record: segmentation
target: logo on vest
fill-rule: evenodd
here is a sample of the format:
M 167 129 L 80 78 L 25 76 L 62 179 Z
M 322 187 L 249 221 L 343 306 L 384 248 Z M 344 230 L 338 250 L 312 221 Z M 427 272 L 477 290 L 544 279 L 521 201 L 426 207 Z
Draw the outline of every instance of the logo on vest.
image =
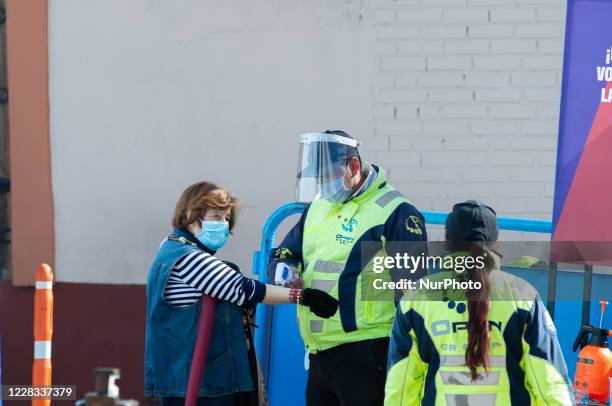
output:
M 446 335 L 456 333 L 463 330 L 467 330 L 467 322 L 461 321 L 452 322 L 447 319 L 433 321 L 430 327 L 433 335 L 436 336 Z M 458 314 L 462 314 L 466 312 L 467 306 L 461 302 L 457 303 L 453 300 L 449 300 L 447 305 L 450 310 L 455 310 Z M 492 331 L 493 327 L 497 328 L 501 333 L 502 329 L 502 321 L 498 321 L 488 320 L 489 330 Z
M 430 327 L 433 335 L 438 336 L 454 334 L 460 331 L 467 331 L 468 323 L 464 321 L 459 321 L 453 322 L 447 319 L 442 320 L 437 320 L 433 322 Z M 492 331 L 495 327 L 498 331 L 502 332 L 502 321 L 498 321 L 488 320 L 489 331 Z
M 352 218 L 350 219 L 345 219 L 341 225 L 342 231 L 347 234 L 351 234 L 354 232 L 358 222 L 356 219 Z M 336 241 L 341 244 L 350 244 L 354 242 L 354 237 L 340 233 L 336 234 Z
M 418 216 L 412 215 L 411 215 L 406 218 L 405 224 L 406 230 L 413 234 L 418 235 L 422 235 L 423 233 L 422 228 L 421 221 Z
M 351 233 L 354 232 L 354 225 L 355 227 L 358 223 L 358 221 L 356 219 L 352 218 L 349 221 L 345 220 L 341 225 L 343 231 Z

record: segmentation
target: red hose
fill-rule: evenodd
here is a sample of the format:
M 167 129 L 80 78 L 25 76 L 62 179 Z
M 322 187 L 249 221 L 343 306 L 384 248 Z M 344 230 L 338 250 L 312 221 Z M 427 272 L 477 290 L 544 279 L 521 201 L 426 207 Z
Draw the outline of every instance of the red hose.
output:
M 204 295 L 201 300 L 201 308 L 199 320 L 197 336 L 193 355 L 186 395 L 186 401 L 185 406 L 196 406 L 197 402 L 200 384 L 205 368 L 205 363 L 212 336 L 213 323 L 215 316 L 217 303 L 217 299 Z

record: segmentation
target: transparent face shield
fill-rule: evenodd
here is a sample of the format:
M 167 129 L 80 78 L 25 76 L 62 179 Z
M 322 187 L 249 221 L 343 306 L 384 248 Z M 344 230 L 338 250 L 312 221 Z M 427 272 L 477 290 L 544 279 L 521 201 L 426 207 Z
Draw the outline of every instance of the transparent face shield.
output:
M 309 133 L 301 135 L 300 142 L 296 191 L 296 200 L 300 202 L 311 202 L 321 191 L 322 186 L 328 185 L 332 182 L 337 182 L 345 176 L 349 159 L 357 155 L 358 141 L 334 134 L 322 133 Z

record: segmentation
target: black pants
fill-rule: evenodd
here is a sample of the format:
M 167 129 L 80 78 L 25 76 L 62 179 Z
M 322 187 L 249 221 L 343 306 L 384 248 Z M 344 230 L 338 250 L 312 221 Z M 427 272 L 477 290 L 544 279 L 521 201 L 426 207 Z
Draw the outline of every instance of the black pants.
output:
M 345 344 L 309 356 L 310 365 L 306 390 L 306 405 L 311 406 L 370 406 L 383 405 L 386 374 L 387 357 L 389 342 L 388 337 Z

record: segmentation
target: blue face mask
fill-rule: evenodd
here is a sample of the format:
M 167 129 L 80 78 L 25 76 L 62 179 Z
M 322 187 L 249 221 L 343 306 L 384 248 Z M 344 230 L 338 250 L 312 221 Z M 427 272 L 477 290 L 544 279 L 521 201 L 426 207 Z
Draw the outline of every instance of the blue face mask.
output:
M 221 248 L 227 241 L 229 237 L 229 225 L 227 221 L 210 221 L 202 220 L 202 231 L 195 236 L 200 242 L 210 249 L 215 251 Z
M 352 193 L 352 189 L 345 186 L 344 181 L 344 176 L 320 184 L 320 191 L 321 195 L 324 199 L 336 204 L 343 203 L 350 197 Z

